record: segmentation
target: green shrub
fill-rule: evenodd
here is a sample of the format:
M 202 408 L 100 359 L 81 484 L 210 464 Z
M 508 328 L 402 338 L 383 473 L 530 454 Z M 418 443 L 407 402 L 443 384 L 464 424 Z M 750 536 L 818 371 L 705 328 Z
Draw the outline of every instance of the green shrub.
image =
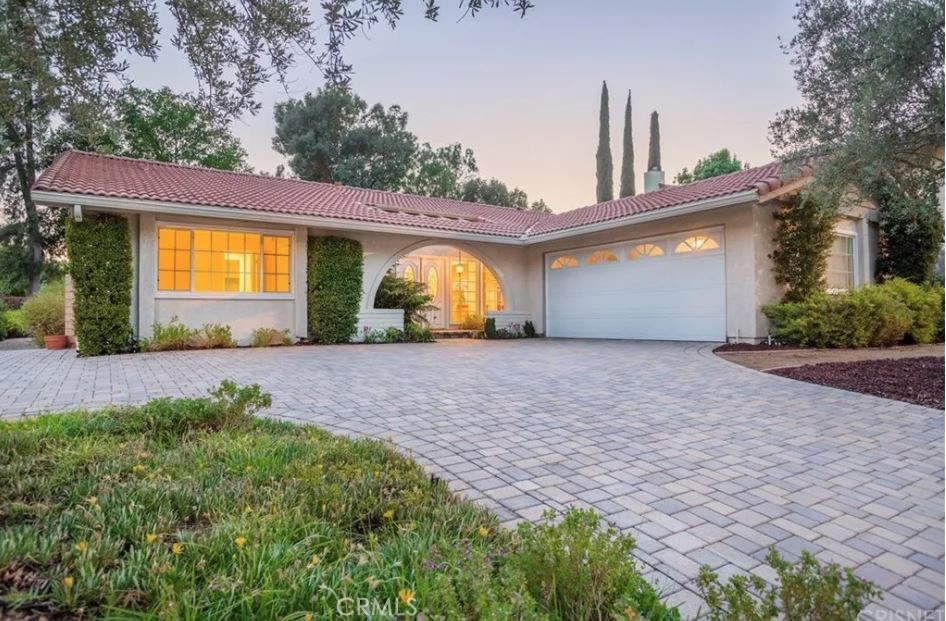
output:
M 9 327 L 9 322 L 7 318 L 6 311 L 2 303 L 0 303 L 0 342 L 8 337 Z
M 430 328 L 414 323 L 409 323 L 405 325 L 403 332 L 403 341 L 408 342 L 425 343 L 434 342 L 434 335 Z
M 65 310 L 64 287 L 62 281 L 56 281 L 43 286 L 39 292 L 24 302 L 21 310 L 28 329 L 37 344 L 42 347 L 45 335 L 62 335 L 65 331 Z
M 128 222 L 125 217 L 103 214 L 94 214 L 84 217 L 82 221 L 68 220 L 66 228 L 66 244 L 69 260 L 69 271 L 72 277 L 75 297 L 73 305 L 76 336 L 82 355 L 92 356 L 121 353 L 133 350 L 134 342 L 130 320 L 132 278 L 132 254 Z
M 496 324 L 496 320 L 493 316 L 485 320 L 484 325 L 484 334 L 487 339 L 491 339 L 496 338 L 497 334 Z
M 190 348 L 199 349 L 231 348 L 237 346 L 232 337 L 232 333 L 229 325 L 215 324 L 204 324 L 201 328 L 193 331 L 188 344 Z
M 177 350 L 198 349 L 230 348 L 236 346 L 229 326 L 220 324 L 204 324 L 201 328 L 191 329 L 174 316 L 167 325 L 156 323 L 152 325 L 152 338 L 139 340 L 139 345 L 142 350 L 151 352 Z
M 263 347 L 292 345 L 293 340 L 289 329 L 280 330 L 276 328 L 257 328 L 252 332 L 251 339 L 251 347 Z
M 766 559 L 778 576 L 778 586 L 770 586 L 759 576 L 735 575 L 725 583 L 721 583 L 718 576 L 707 566 L 702 567 L 697 583 L 708 608 L 708 621 L 766 621 L 772 619 L 783 619 L 787 621 L 805 621 L 815 619 L 822 621 L 856 621 L 860 613 L 872 599 L 881 593 L 874 585 L 855 576 L 852 570 L 833 564 L 821 565 L 808 551 L 803 551 L 799 562 L 794 565 L 781 558 L 772 548 Z
M 810 195 L 804 193 L 792 201 L 783 205 L 774 215 L 776 223 L 775 236 L 773 240 L 774 249 L 770 257 L 773 262 L 774 276 L 777 283 L 786 287 L 785 301 L 801 301 L 826 289 L 824 276 L 831 247 L 835 238 L 834 227 L 838 217 L 836 205 L 820 204 Z
M 361 342 L 369 344 L 405 342 L 434 342 L 433 332 L 428 328 L 412 323 L 407 323 L 403 330 L 393 327 L 389 327 L 385 329 L 373 329 L 365 327 L 361 336 Z
M 29 335 L 29 329 L 24 315 L 22 309 L 6 310 L 5 315 L 8 331 L 8 338 L 24 337 Z
M 943 288 L 935 286 L 921 286 L 901 278 L 894 278 L 884 282 L 882 286 L 894 295 L 909 308 L 912 314 L 912 322 L 906 334 L 907 340 L 912 343 L 923 344 L 934 342 L 939 334 L 944 319 L 943 304 Z
M 523 332 L 526 338 L 532 338 L 536 337 L 536 330 L 534 325 L 531 320 L 526 320 L 523 325 Z
M 348 343 L 357 331 L 358 311 L 362 293 L 363 259 L 361 244 L 354 240 L 336 237 L 313 237 L 308 239 L 308 335 L 313 341 L 323 343 Z
M 871 286 L 836 294 L 821 293 L 799 302 L 787 302 L 763 307 L 763 313 L 770 319 L 772 334 L 782 342 L 813 347 L 844 348 L 891 346 L 902 342 L 907 334 L 911 334 L 914 325 L 919 325 L 924 336 L 923 327 L 928 320 L 918 315 L 917 309 L 925 306 L 913 308 L 896 292 L 904 287 L 898 283 L 891 287 L 884 285 Z
M 404 313 L 404 320 L 405 326 L 412 323 L 424 325 L 427 321 L 425 313 L 438 308 L 430 303 L 435 297 L 427 292 L 426 284 L 398 277 L 394 272 L 388 272 L 383 277 L 375 297 L 374 308 L 385 309 L 402 309 Z
M 633 538 L 622 534 L 613 526 L 604 528 L 598 515 L 592 510 L 570 510 L 557 525 L 554 512 L 548 512 L 537 526 L 524 521 L 518 527 L 519 543 L 508 560 L 525 581 L 530 595 L 556 619 L 630 619 L 638 615 L 651 621 L 677 621 L 680 617 L 678 612 L 665 606 L 652 586 L 642 578 L 631 555 L 635 545 Z
M 460 324 L 460 330 L 482 331 L 484 328 L 484 318 L 478 315 L 469 315 L 464 318 Z

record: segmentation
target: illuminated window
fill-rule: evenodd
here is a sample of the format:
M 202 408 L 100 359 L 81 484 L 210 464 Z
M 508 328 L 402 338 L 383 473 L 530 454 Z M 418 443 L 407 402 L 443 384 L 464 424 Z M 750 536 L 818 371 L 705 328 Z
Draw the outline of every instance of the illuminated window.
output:
M 413 266 L 407 265 L 404 269 L 403 276 L 404 280 L 412 282 L 415 280 L 415 275 Z
M 430 266 L 427 272 L 427 292 L 432 296 L 437 297 L 439 293 L 439 279 L 438 272 L 435 266 Z
M 701 236 L 699 235 L 686 238 L 676 246 L 674 253 L 677 254 L 719 249 L 719 244 L 714 238 L 707 236 Z
M 290 237 L 281 235 L 267 235 L 258 233 L 200 229 L 181 229 L 161 227 L 158 232 L 159 251 L 158 264 L 158 291 L 229 292 L 239 293 L 290 292 Z
M 455 260 L 451 262 L 452 279 L 451 294 L 451 312 L 450 321 L 454 324 L 459 324 L 472 315 L 479 314 L 479 305 L 477 291 L 478 276 L 477 271 L 478 262 L 474 260 Z
M 827 259 L 826 280 L 828 288 L 834 290 L 847 290 L 853 288 L 855 284 L 854 273 L 854 238 L 849 236 L 836 236 Z
M 618 262 L 618 257 L 613 252 L 605 250 L 594 251 L 588 258 L 586 262 L 590 265 L 596 265 L 600 263 Z
M 505 309 L 504 299 L 502 290 L 497 280 L 490 270 L 484 266 L 483 270 L 484 290 L 484 302 L 486 311 L 501 311 Z
M 158 256 L 159 260 L 158 283 L 159 290 L 172 291 L 189 291 L 191 287 L 190 277 L 191 273 L 191 241 L 190 230 L 183 229 L 161 228 L 158 235 Z
M 644 257 L 655 257 L 664 255 L 664 251 L 660 246 L 650 243 L 646 243 L 644 244 L 640 244 L 636 246 L 628 253 L 627 258 L 631 260 L 635 260 Z
M 557 269 L 578 267 L 578 262 L 573 256 L 565 255 L 554 259 L 551 265 L 551 269 Z

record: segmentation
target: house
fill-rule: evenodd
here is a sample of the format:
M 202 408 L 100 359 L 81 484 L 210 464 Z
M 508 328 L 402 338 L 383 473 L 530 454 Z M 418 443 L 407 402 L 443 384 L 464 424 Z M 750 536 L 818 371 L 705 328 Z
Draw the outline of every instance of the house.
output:
M 455 327 L 472 315 L 495 316 L 498 327 L 531 320 L 538 331 L 552 337 L 717 341 L 760 341 L 769 329 L 761 307 L 780 298 L 770 259 L 778 201 L 805 180 L 782 182 L 777 164 L 769 164 L 685 185 L 661 186 L 651 192 L 550 215 L 458 201 L 71 151 L 62 155 L 34 182 L 33 197 L 41 205 L 68 209 L 74 216 L 99 211 L 128 216 L 133 248 L 132 326 L 139 336 L 148 336 L 155 322 L 166 323 L 176 316 L 192 327 L 208 322 L 229 323 L 236 338 L 245 339 L 257 327 L 287 328 L 300 338 L 306 334 L 306 248 L 308 237 L 332 235 L 359 240 L 364 251 L 364 274 L 359 327 L 381 328 L 401 324 L 401 312 L 374 308 L 375 295 L 383 276 L 392 268 L 405 277 L 426 282 L 439 309 L 428 317 L 435 328 Z M 872 281 L 877 244 L 876 211 L 866 206 L 848 209 L 839 222 L 827 274 L 830 288 L 845 289 Z

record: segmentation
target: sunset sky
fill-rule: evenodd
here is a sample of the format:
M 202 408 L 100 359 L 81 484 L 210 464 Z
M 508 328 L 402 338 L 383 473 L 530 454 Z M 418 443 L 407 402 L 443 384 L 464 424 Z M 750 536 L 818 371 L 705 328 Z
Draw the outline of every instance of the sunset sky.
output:
M 405 0 L 406 15 L 394 32 L 382 25 L 348 43 L 345 56 L 354 66 L 353 89 L 370 103 L 399 104 L 410 113 L 410 128 L 420 140 L 438 146 L 458 141 L 475 150 L 482 177 L 496 177 L 527 192 L 531 200 L 541 197 L 557 212 L 594 203 L 600 81 L 607 80 L 611 93 L 611 133 L 616 185 L 619 179 L 624 102 L 629 88 L 633 94 L 637 184 L 640 191 L 647 151 L 649 113 L 660 112 L 663 163 L 668 183 L 679 170 L 718 148 L 727 147 L 754 166 L 771 160 L 766 126 L 778 110 L 799 102 L 788 58 L 780 50 L 778 38 L 792 37 L 794 3 L 788 0 L 664 1 L 659 2 L 534 0 L 536 6 L 521 20 L 509 9 L 485 10 L 474 19 L 462 19 L 454 1 L 443 0 L 440 23 L 423 20 L 420 0 Z M 261 113 L 235 121 L 233 129 L 249 153 L 249 161 L 257 170 L 272 171 L 284 159 L 271 148 L 273 103 L 318 89 L 323 78 L 308 60 L 300 59 L 292 74 L 288 92 L 274 80 L 260 93 Z M 181 55 L 166 44 L 157 63 L 136 59 L 129 74 L 140 87 L 169 86 L 178 91 L 194 90 L 197 85 Z

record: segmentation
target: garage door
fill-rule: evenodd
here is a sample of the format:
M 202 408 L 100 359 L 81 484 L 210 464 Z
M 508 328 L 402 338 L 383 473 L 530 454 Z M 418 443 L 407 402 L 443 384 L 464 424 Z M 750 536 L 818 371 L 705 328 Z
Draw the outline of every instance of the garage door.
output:
M 725 341 L 725 254 L 723 229 L 718 228 L 579 249 L 546 255 L 547 335 L 555 337 L 714 341 Z

